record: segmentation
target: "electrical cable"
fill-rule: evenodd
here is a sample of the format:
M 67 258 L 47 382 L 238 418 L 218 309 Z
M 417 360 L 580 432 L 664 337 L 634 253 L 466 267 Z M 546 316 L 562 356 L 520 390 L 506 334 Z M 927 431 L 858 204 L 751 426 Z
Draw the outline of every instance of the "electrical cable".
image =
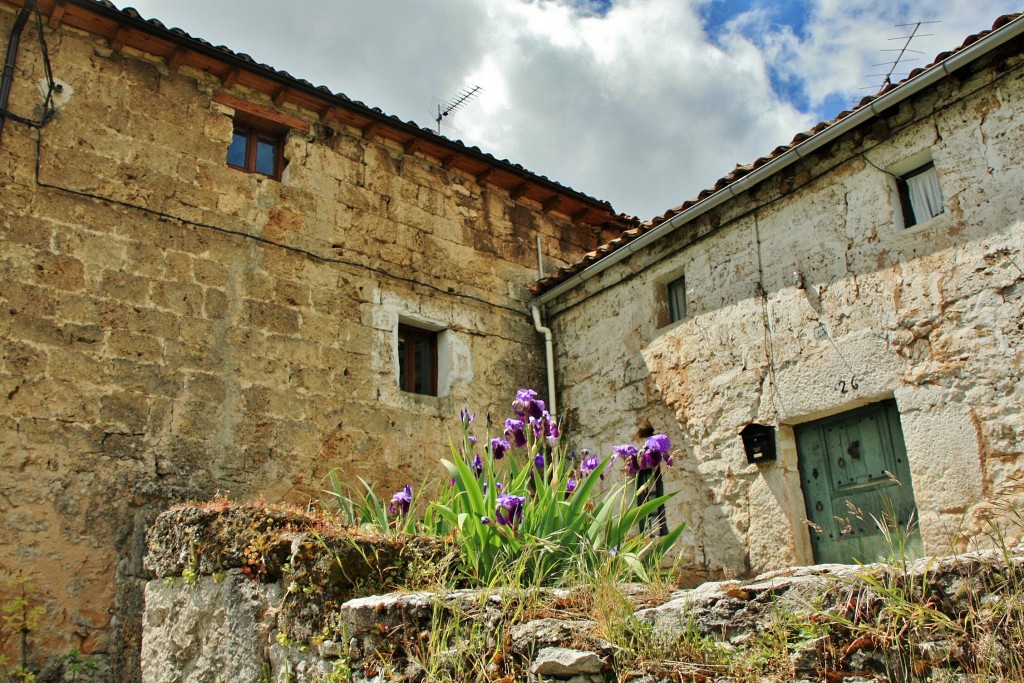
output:
M 34 178 L 37 186 L 139 211 L 166 220 L 199 229 L 204 229 L 241 238 L 301 255 L 319 262 L 343 265 L 375 274 L 382 277 L 431 290 L 452 297 L 481 304 L 493 309 L 500 309 L 528 318 L 529 311 L 489 301 L 481 297 L 458 292 L 426 282 L 396 274 L 370 265 L 336 257 L 328 256 L 242 231 L 187 219 L 141 205 L 51 183 L 44 181 L 41 176 L 42 137 L 40 129 L 54 119 L 56 109 L 53 104 L 53 94 L 60 89 L 54 79 L 40 11 L 37 3 L 31 0 L 31 7 L 24 7 L 20 23 L 16 21 L 15 27 L 18 31 L 12 30 L 12 38 L 15 42 L 9 51 L 16 52 L 18 35 L 25 22 L 24 13 L 30 11 L 34 13 L 47 86 L 40 120 L 27 119 L 0 108 L 0 131 L 4 119 L 9 119 L 36 129 Z M 13 76 L 13 62 L 4 71 L 5 89 L 10 87 L 8 82 Z
M 528 310 L 522 310 L 490 301 L 473 295 L 450 291 L 446 288 L 397 274 L 366 264 L 337 257 L 323 255 L 310 250 L 282 243 L 257 235 L 212 224 L 187 219 L 144 206 L 121 200 L 46 182 L 41 177 L 41 130 L 37 127 L 36 131 L 35 180 L 37 186 L 140 211 L 152 216 L 184 225 L 242 238 L 247 240 L 299 254 L 319 262 L 343 265 L 362 270 L 397 281 L 431 290 L 452 297 L 475 302 L 493 308 L 505 310 L 524 317 L 529 315 Z
M 7 60 L 4 67 L 3 78 L 0 82 L 0 133 L 2 133 L 4 120 L 10 120 L 30 127 L 41 128 L 52 120 L 56 112 L 53 102 L 53 93 L 59 89 L 54 80 L 46 42 L 41 13 L 37 3 L 33 0 L 24 5 L 13 27 L 8 46 Z M 40 118 L 35 120 L 15 114 L 7 109 L 7 101 L 15 67 L 15 61 L 20 42 L 20 33 L 26 23 L 29 11 L 34 14 L 47 85 Z
M 773 391 L 782 408 L 782 414 L 787 415 L 789 414 L 778 387 L 776 366 L 775 365 L 773 339 L 771 328 L 767 292 L 763 284 L 763 269 L 761 255 L 761 242 L 759 230 L 759 223 L 756 211 L 753 216 L 754 220 L 755 235 L 759 274 L 758 291 L 762 306 L 765 355 L 768 362 L 769 376 Z M 775 412 L 775 420 L 777 423 L 779 416 L 779 409 L 773 405 Z

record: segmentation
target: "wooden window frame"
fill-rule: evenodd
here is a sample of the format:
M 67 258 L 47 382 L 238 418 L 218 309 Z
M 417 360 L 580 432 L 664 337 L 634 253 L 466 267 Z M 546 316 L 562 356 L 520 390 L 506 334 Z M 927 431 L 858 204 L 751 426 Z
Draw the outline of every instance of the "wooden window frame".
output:
M 233 164 L 228 160 L 228 166 L 251 173 L 263 175 L 276 180 L 280 180 L 284 165 L 283 149 L 284 135 L 281 131 L 274 132 L 267 129 L 254 126 L 240 121 L 236 117 L 233 134 L 246 136 L 245 151 L 245 162 L 241 165 Z M 260 141 L 272 144 L 274 155 L 272 173 L 267 173 L 257 170 L 256 166 L 258 146 Z
M 439 332 L 401 323 L 398 326 L 398 344 L 396 350 L 399 360 L 399 374 L 398 378 L 399 388 L 404 392 L 422 395 L 438 396 L 438 360 Z M 422 340 L 427 341 L 429 352 L 428 357 L 429 367 L 424 369 L 417 366 L 416 359 L 415 344 L 409 341 Z M 416 381 L 426 372 L 426 391 L 416 391 Z
M 254 133 L 257 141 L 260 137 L 275 143 L 275 164 L 274 175 L 267 176 L 279 181 L 287 162 L 283 155 L 284 141 L 289 131 L 294 130 L 304 133 L 310 133 L 310 124 L 302 119 L 249 101 L 224 92 L 218 92 L 213 97 L 214 101 L 233 110 L 234 130 L 239 132 Z M 255 153 L 256 145 L 251 136 L 247 139 L 246 156 L 247 163 L 244 167 L 228 163 L 229 167 L 255 174 Z

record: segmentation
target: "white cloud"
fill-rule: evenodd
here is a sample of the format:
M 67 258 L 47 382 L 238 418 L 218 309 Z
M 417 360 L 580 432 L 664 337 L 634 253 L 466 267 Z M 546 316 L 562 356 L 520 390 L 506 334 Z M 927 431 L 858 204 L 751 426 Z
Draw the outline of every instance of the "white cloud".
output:
M 739 163 L 748 163 L 832 112 L 816 110 L 829 100 L 858 97 L 885 38 L 896 34 L 892 24 L 918 18 L 912 12 L 941 10 L 943 23 L 927 27 L 938 36 L 919 42 L 929 58 L 985 27 L 1013 4 L 1002 0 L 947 0 L 932 7 L 877 0 L 816 0 L 801 34 L 767 22 L 763 11 L 736 16 L 713 44 L 701 24 L 699 10 L 704 3 L 729 0 L 618 0 L 602 15 L 600 2 L 533 0 L 380 0 L 373 2 L 314 0 L 291 4 L 276 0 L 179 0 L 175 3 L 141 0 L 134 4 L 141 12 L 309 80 L 426 127 L 432 127 L 431 100 L 451 97 L 468 84 L 483 85 L 484 93 L 455 117 L 456 130 L 443 129 L 443 133 L 586 193 L 610 201 L 618 210 L 648 218 L 688 199 Z M 772 89 L 771 73 L 783 78 L 807 100 L 809 110 L 803 111 Z

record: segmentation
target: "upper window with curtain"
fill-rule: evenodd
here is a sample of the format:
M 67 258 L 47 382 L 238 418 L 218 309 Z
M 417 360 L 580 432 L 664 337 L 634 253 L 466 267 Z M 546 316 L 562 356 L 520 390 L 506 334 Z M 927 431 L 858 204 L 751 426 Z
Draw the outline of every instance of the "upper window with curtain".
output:
M 945 209 L 942 193 L 934 163 L 929 162 L 897 178 L 897 182 L 904 221 L 904 226 L 908 228 L 926 221 L 943 213 Z

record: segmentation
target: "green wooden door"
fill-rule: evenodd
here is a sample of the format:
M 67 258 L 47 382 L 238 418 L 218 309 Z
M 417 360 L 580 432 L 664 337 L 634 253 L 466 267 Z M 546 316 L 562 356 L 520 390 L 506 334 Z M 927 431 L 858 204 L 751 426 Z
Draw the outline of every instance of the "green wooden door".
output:
M 921 540 L 916 530 L 916 508 L 896 401 L 890 400 L 817 421 L 797 426 L 795 430 L 802 487 L 804 493 L 815 559 L 819 563 L 866 563 L 885 559 L 894 553 L 904 552 L 909 557 L 919 557 L 923 551 Z M 891 530 L 891 540 L 879 529 L 880 522 Z M 913 521 L 911 534 L 907 530 L 909 520 Z M 899 537 L 904 539 L 901 551 Z

